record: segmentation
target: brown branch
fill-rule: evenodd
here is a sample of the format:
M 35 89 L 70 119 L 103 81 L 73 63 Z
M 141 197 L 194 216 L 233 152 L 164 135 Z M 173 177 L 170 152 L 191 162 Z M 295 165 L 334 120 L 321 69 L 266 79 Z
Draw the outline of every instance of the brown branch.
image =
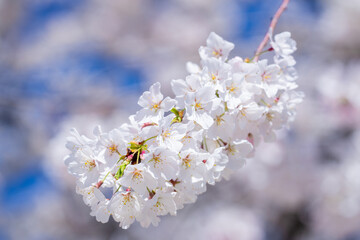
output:
M 268 42 L 270 37 L 269 32 L 272 32 L 274 29 L 281 15 L 287 7 L 288 4 L 290 0 L 283 0 L 282 4 L 281 5 L 274 16 L 272 20 L 270 25 L 269 30 L 266 34 L 263 40 L 260 44 L 255 54 L 254 61 L 257 62 L 262 51 Z
M 97 182 L 95 186 L 95 187 L 99 189 L 102 185 L 104 183 L 101 179 L 101 181 Z

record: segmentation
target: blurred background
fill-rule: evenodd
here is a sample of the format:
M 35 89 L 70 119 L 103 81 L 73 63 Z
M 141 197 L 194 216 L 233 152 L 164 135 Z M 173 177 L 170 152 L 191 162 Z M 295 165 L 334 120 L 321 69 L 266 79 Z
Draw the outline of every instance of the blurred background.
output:
M 163 216 L 159 227 L 142 228 L 136 223 L 127 230 L 121 230 L 114 221 L 102 225 L 89 215 L 90 209 L 75 192 L 75 179 L 66 172 L 62 159 L 67 153 L 64 144 L 70 128 L 75 127 L 83 134 L 90 134 L 94 126 L 101 124 L 106 131 L 118 126 L 139 109 L 136 99 L 154 82 L 161 82 L 164 95 L 172 96 L 169 80 L 186 77 L 185 65 L 187 61 L 199 62 L 197 51 L 212 30 L 237 45 L 230 56 L 252 57 L 268 28 L 271 19 L 282 0 L 68 0 L 0 0 L 0 239 L 56 240 L 61 239 L 87 240 L 108 239 L 194 239 L 227 240 L 360 240 L 360 0 L 291 0 L 288 10 L 283 14 L 275 32 L 290 31 L 298 44 L 296 56 L 300 88 L 307 96 L 298 109 L 297 120 L 286 130 L 279 132 L 277 143 L 260 145 L 254 158 L 232 179 L 208 187 L 208 191 L 200 196 L 197 202 L 179 211 L 177 217 Z

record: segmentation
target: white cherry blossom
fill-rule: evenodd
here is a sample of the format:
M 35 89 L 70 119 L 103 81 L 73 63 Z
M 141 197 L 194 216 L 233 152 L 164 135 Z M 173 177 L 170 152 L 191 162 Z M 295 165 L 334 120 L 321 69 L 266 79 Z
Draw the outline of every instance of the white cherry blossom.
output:
M 161 182 L 161 179 L 166 180 L 176 179 L 178 171 L 179 170 L 178 157 L 175 151 L 173 151 L 165 147 L 160 146 L 160 147 L 153 148 L 151 152 L 145 155 L 145 157 L 144 161 L 149 167 L 149 171 L 151 171 Z
M 156 188 L 157 184 L 157 182 L 154 176 L 151 171 L 147 170 L 144 164 L 140 163 L 141 164 L 131 165 L 127 166 L 127 167 L 124 172 L 124 175 L 118 180 L 121 185 L 125 187 L 131 187 L 135 191 L 141 195 L 146 196 L 148 195 L 148 191 L 151 191 Z
M 112 213 L 112 215 L 115 220 L 121 224 L 119 224 L 123 229 L 127 229 L 135 220 L 135 218 L 139 217 L 144 204 L 142 198 L 135 192 L 130 191 L 126 191 L 115 195 L 111 200 L 110 205 L 109 207 Z
M 209 86 L 207 86 L 200 89 L 196 92 L 188 95 L 185 100 L 186 107 L 186 111 L 188 116 L 188 119 L 193 121 L 201 125 L 204 129 L 208 129 L 212 125 L 214 121 L 209 114 L 210 111 L 218 106 L 220 102 L 218 98 L 216 100 L 215 89 Z
M 176 98 L 164 97 L 160 90 L 160 84 L 156 83 L 143 93 L 138 102 L 142 109 L 129 117 L 129 122 L 104 133 L 100 127 L 96 127 L 92 138 L 82 136 L 74 128 L 66 146 L 70 152 L 65 160 L 69 173 L 77 177 L 77 193 L 83 196 L 84 203 L 91 207 L 91 215 L 96 217 L 97 221 L 104 223 L 112 216 L 124 230 L 137 220 L 143 227 L 156 226 L 161 222 L 159 216 L 168 214 L 173 215 L 186 204 L 195 202 L 198 195 L 206 191 L 208 184 L 214 184 L 223 178 L 227 179 L 240 168 L 255 154 L 255 150 L 262 141 L 276 141 L 276 131 L 282 128 L 294 119 L 296 106 L 302 101 L 303 94 L 297 91 L 295 66 L 295 62 L 291 54 L 296 50 L 296 45 L 290 37 L 290 33 L 277 34 L 271 44 L 275 51 L 274 62 L 270 64 L 267 59 L 256 62 L 238 57 L 227 60 L 228 56 L 234 45 L 224 40 L 214 33 L 210 33 L 206 46 L 200 47 L 201 65 L 188 63 L 187 68 L 190 74 L 183 79 L 172 80 L 171 84 Z
M 228 58 L 229 53 L 233 50 L 234 46 L 234 44 L 225 40 L 215 33 L 211 32 L 206 42 L 207 42 L 207 46 L 204 46 L 200 47 L 199 52 L 201 58 L 204 59 L 210 58 L 212 57 L 219 58 L 224 61 Z
M 287 56 L 295 52 L 297 48 L 296 47 L 296 42 L 292 39 L 291 38 L 291 33 L 289 32 L 283 32 L 274 36 L 274 40 L 271 39 L 271 45 L 274 49 L 276 53 L 277 54 L 281 56 Z
M 92 182 L 97 182 L 100 176 L 101 164 L 105 163 L 105 161 L 99 157 L 95 155 L 91 148 L 87 147 L 80 150 L 81 151 L 77 151 L 74 155 L 70 155 L 65 159 L 65 163 L 68 167 L 68 172 L 78 177 L 78 181 L 86 187 L 91 186 Z
M 150 87 L 149 91 L 145 91 L 139 99 L 138 103 L 143 109 L 138 112 L 137 117 L 138 119 L 142 119 L 144 116 L 151 115 L 162 114 L 165 112 L 169 111 L 176 103 L 177 102 L 169 97 L 163 98 L 163 94 L 161 94 L 160 89 L 161 86 L 160 83 L 155 83 Z
M 109 205 L 110 201 L 107 199 L 105 197 L 100 190 L 95 188 L 94 194 L 99 201 L 99 203 L 91 206 L 91 210 L 92 210 L 90 214 L 91 216 L 95 216 L 97 221 L 104 223 L 108 222 L 111 212 L 109 209 Z

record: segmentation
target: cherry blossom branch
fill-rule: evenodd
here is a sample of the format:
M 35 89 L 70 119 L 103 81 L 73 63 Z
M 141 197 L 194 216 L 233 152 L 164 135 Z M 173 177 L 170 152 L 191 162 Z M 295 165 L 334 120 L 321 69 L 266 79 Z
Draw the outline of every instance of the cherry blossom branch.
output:
M 272 32 L 276 25 L 281 15 L 287 7 L 288 4 L 290 0 L 283 0 L 283 1 L 281 5 L 275 14 L 272 20 L 270 25 L 269 30 L 266 34 L 263 40 L 260 44 L 255 54 L 254 61 L 257 62 L 261 53 L 263 49 L 266 45 L 269 40 L 270 37 L 269 32 Z
M 77 192 L 82 195 L 85 203 L 91 207 L 91 214 L 102 223 L 108 222 L 111 215 L 121 228 L 126 229 L 136 220 L 144 227 L 158 224 L 160 216 L 168 214 L 174 215 L 184 204 L 194 202 L 197 196 L 203 192 L 207 184 L 213 184 L 235 172 L 240 167 L 234 162 L 244 162 L 255 150 L 255 144 L 263 139 L 275 141 L 275 131 L 292 120 L 289 115 L 294 116 L 294 104 L 302 101 L 302 93 L 296 91 L 293 82 L 297 79 L 292 74 L 294 64 L 290 61 L 283 61 L 280 67 L 278 60 L 289 58 L 296 49 L 296 43 L 289 32 L 279 33 L 274 49 L 276 56 L 274 63 L 255 64 L 249 72 L 248 63 L 253 60 L 234 57 L 229 64 L 227 58 L 234 45 L 214 33 L 210 33 L 206 46 L 200 46 L 199 51 L 202 64 L 196 74 L 190 73 L 191 80 L 174 80 L 170 83 L 177 98 L 164 97 L 160 90 L 160 83 L 153 84 L 148 91 L 143 93 L 138 102 L 142 109 L 135 114 L 129 117 L 129 122 L 104 134 L 97 126 L 94 131 L 95 138 L 90 138 L 80 135 L 74 128 L 66 146 L 72 152 L 64 159 L 69 172 L 78 177 Z M 270 37 L 271 32 L 289 0 L 287 0 L 277 13 L 271 25 L 264 46 Z M 116 190 L 111 196 L 103 187 Z M 247 98 L 245 107 L 238 103 Z M 247 75 L 251 76 L 247 81 L 243 81 L 243 76 Z M 257 80 L 264 79 L 264 84 L 259 85 Z M 258 56 L 270 50 L 260 51 Z M 221 98 L 219 90 L 223 89 Z M 269 77 L 271 82 L 265 82 Z M 169 111 L 175 115 L 168 114 Z

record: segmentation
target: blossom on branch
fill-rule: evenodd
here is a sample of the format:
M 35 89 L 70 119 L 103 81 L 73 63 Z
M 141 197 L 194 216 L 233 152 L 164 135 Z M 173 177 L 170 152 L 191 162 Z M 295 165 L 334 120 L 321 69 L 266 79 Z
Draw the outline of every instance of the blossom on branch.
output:
M 255 61 L 247 60 L 237 57 L 228 60 L 228 55 L 235 46 L 214 33 L 210 34 L 206 46 L 200 47 L 201 65 L 188 64 L 191 68 L 190 74 L 183 80 L 173 80 L 171 84 L 177 99 L 164 98 L 160 90 L 160 83 L 156 83 L 140 97 L 138 104 L 143 108 L 135 114 L 129 117 L 130 122 L 112 130 L 108 133 L 103 133 L 99 127 L 95 128 L 93 138 L 79 135 L 75 129 L 72 134 L 68 141 L 67 147 L 71 152 L 66 158 L 65 162 L 70 173 L 78 178 L 77 192 L 83 196 L 85 203 L 91 207 L 91 214 L 100 222 L 107 222 L 110 215 L 124 229 L 129 227 L 133 222 L 138 221 L 144 227 L 151 225 L 157 226 L 161 216 L 169 214 L 173 215 L 186 204 L 195 202 L 198 195 L 206 191 L 206 184 L 214 184 L 224 178 L 228 178 L 246 163 L 253 154 L 260 141 L 275 141 L 275 131 L 287 125 L 295 114 L 295 107 L 303 98 L 302 94 L 296 91 L 294 61 L 290 55 L 296 50 L 295 42 L 290 38 L 290 34 L 285 32 L 275 36 L 271 43 L 275 52 L 274 63 L 269 64 L 267 60 Z M 111 195 L 102 193 L 112 191 Z

